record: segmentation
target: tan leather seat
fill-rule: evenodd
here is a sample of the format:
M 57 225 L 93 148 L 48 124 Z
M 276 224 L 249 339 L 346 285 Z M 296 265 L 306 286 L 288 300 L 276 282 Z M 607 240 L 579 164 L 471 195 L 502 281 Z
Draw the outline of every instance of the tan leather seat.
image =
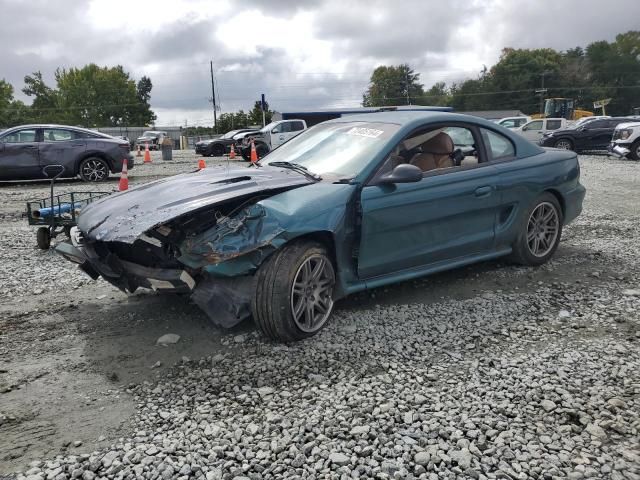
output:
M 422 153 L 418 153 L 411 159 L 410 163 L 417 166 L 424 172 L 432 170 L 453 167 L 454 165 L 451 155 L 454 150 L 454 144 L 450 136 L 443 132 L 441 132 L 436 135 L 422 144 Z

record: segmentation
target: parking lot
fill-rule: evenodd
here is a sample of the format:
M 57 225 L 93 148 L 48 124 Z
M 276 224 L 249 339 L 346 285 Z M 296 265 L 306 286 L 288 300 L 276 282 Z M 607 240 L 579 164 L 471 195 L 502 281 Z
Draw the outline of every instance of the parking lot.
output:
M 289 346 L 266 342 L 248 321 L 231 331 L 217 330 L 188 298 L 141 291 L 128 296 L 101 280 L 93 281 L 55 253 L 36 249 L 35 231 L 22 216 L 26 201 L 48 195 L 48 182 L 4 183 L 0 190 L 0 476 L 21 472 L 17 478 L 242 478 L 564 478 L 640 479 L 640 194 L 640 163 L 606 157 L 581 155 L 582 182 L 587 188 L 583 214 L 565 230 L 555 259 L 536 270 L 493 261 L 358 294 L 340 301 L 329 326 L 315 337 Z M 174 152 L 174 161 L 163 162 L 155 151 L 152 165 L 137 160 L 128 177 L 131 186 L 198 168 L 192 153 Z M 100 185 L 62 180 L 57 191 L 117 189 L 117 176 Z M 179 335 L 178 342 L 161 347 L 155 341 L 167 332 Z M 229 160 L 206 158 L 209 167 Z

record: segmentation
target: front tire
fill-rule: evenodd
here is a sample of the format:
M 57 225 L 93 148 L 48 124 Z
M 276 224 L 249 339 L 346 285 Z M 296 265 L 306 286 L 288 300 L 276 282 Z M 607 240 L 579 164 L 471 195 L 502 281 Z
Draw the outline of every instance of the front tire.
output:
M 49 250 L 51 241 L 51 236 L 50 231 L 48 227 L 39 227 L 37 230 L 37 243 L 38 247 L 42 250 Z
M 543 264 L 551 258 L 556 250 L 561 238 L 563 222 L 562 210 L 557 199 L 553 194 L 545 192 L 536 199 L 526 213 L 520 225 L 520 232 L 513 246 L 512 259 L 517 263 L 530 266 L 538 266 Z
M 212 146 L 211 152 L 213 156 L 218 157 L 223 156 L 225 152 L 225 148 L 224 146 L 219 144 L 216 144 Z
M 637 161 L 640 160 L 640 140 L 638 140 L 632 144 L 630 151 L 629 157 L 632 159 Z
M 106 181 L 109 176 L 109 167 L 106 161 L 97 157 L 90 157 L 83 160 L 82 161 L 79 166 L 79 175 L 83 181 L 98 182 Z
M 252 312 L 255 323 L 264 335 L 274 340 L 288 342 L 299 340 L 312 336 L 322 329 L 330 317 L 333 306 L 333 293 L 335 285 L 335 274 L 334 267 L 325 247 L 315 242 L 305 241 L 287 245 L 270 257 L 258 270 L 255 276 L 255 293 L 252 302 Z

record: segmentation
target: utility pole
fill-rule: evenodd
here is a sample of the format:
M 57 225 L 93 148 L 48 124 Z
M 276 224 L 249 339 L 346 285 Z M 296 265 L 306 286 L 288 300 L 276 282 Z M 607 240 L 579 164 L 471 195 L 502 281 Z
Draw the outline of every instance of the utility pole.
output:
M 548 90 L 544 88 L 544 83 L 545 75 L 551 72 L 547 72 L 545 71 L 541 73 L 541 88 L 534 91 L 538 94 L 540 95 L 540 113 L 543 118 L 544 116 L 544 106 L 545 94 Z
M 213 65 L 212 59 L 210 62 L 211 81 L 212 95 L 213 112 L 214 116 L 214 133 L 217 133 L 217 128 L 216 107 L 215 86 L 214 87 Z
M 410 104 L 409 85 L 409 71 L 407 67 L 406 76 L 406 99 L 407 105 L 410 105 L 411 103 Z

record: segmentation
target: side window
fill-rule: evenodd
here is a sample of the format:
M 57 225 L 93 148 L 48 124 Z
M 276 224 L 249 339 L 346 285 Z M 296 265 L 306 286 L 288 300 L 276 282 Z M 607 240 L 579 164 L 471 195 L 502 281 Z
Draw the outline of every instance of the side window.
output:
M 515 156 L 515 149 L 513 144 L 507 137 L 487 129 L 481 128 L 481 132 L 486 146 L 489 161 L 501 160 L 511 158 Z
M 280 125 L 280 133 L 288 133 L 292 131 L 292 123 L 290 122 L 286 122 Z
M 524 129 L 522 130 L 541 130 L 543 127 L 543 121 L 541 120 L 537 120 L 535 121 L 530 122 L 522 128 Z
M 518 119 L 517 121 L 516 119 L 515 127 L 519 127 L 523 125 L 523 124 L 527 122 L 527 120 L 525 119 Z
M 608 120 L 594 120 L 586 123 L 585 126 L 590 129 L 603 128 L 607 128 L 608 124 Z
M 43 142 L 52 142 L 67 141 L 71 140 L 75 138 L 74 132 L 69 130 L 57 129 L 44 129 L 43 134 Z
M 506 128 L 513 128 L 517 126 L 517 121 L 513 119 L 509 119 L 502 122 L 501 123 L 502 126 Z
M 547 120 L 547 130 L 556 130 L 560 128 L 562 123 L 562 121 L 560 120 Z
M 294 132 L 299 132 L 300 130 L 304 130 L 304 124 L 301 122 L 291 122 L 291 131 Z
M 26 129 L 14 132 L 2 138 L 3 143 L 20 143 L 35 142 L 36 136 L 36 129 Z

